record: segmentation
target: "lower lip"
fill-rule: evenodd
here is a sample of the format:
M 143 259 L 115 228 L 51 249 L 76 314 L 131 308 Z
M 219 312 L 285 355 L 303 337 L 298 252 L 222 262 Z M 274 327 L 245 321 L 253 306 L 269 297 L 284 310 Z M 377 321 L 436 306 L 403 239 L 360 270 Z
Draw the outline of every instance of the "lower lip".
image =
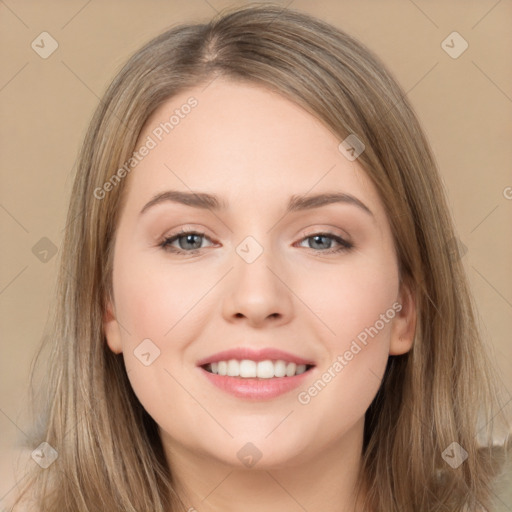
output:
M 222 390 L 239 398 L 259 400 L 271 399 L 288 392 L 300 386 L 310 374 L 313 368 L 301 374 L 290 377 L 277 377 L 266 379 L 233 377 L 217 375 L 209 372 L 199 366 L 200 371 L 208 378 L 210 382 Z

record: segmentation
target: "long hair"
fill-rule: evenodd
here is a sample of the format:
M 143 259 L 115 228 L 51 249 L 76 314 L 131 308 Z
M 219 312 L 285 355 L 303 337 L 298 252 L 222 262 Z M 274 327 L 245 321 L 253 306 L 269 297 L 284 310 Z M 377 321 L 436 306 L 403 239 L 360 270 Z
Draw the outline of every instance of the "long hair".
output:
M 390 356 L 380 389 L 366 414 L 360 482 L 367 482 L 366 510 L 435 512 L 440 511 L 477 510 L 477 506 L 491 507 L 492 485 L 499 466 L 493 451 L 493 426 L 499 417 L 498 386 L 476 325 L 474 309 L 465 273 L 454 241 L 456 237 L 432 150 L 404 93 L 380 60 L 359 42 L 341 30 L 299 11 L 268 5 L 254 5 L 221 13 L 208 23 L 179 25 L 154 38 L 128 60 L 106 91 L 92 119 L 79 156 L 62 247 L 55 305 L 38 364 L 45 367 L 44 407 L 38 441 L 45 441 L 59 453 L 56 461 L 45 470 L 35 465 L 25 484 L 40 511 L 82 511 L 165 512 L 187 510 L 174 489 L 173 477 L 167 464 L 156 424 L 137 399 L 127 377 L 122 356 L 109 351 L 101 323 L 112 288 L 112 257 L 115 234 L 127 180 L 119 179 L 102 198 L 98 192 L 133 154 L 138 137 L 151 114 L 172 96 L 221 76 L 262 86 L 287 98 L 320 120 L 341 141 L 353 133 L 366 146 L 358 161 L 378 190 L 391 226 L 402 281 L 408 283 L 415 294 L 418 319 L 413 347 L 406 355 Z M 457 468 L 450 467 L 443 454 L 461 446 L 468 458 Z

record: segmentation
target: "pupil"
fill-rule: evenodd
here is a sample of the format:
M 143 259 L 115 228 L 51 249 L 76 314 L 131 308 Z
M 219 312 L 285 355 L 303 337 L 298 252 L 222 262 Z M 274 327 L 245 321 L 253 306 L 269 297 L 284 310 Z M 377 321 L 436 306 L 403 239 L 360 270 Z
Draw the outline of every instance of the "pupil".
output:
M 201 242 L 199 238 L 199 235 L 195 234 L 190 234 L 185 236 L 186 240 L 186 244 L 188 244 L 188 243 L 192 244 L 193 248 L 200 248 Z M 197 236 L 199 240 L 198 244 L 197 242 L 194 244 L 193 238 Z
M 315 245 L 316 244 L 318 240 L 323 238 L 323 239 L 327 240 L 328 239 L 322 235 L 317 235 L 313 237 L 314 241 Z M 327 243 L 327 247 L 323 247 L 325 248 L 328 248 L 329 242 L 327 241 L 325 245 L 325 242 L 323 245 L 325 246 Z M 320 245 L 322 245 L 321 242 Z

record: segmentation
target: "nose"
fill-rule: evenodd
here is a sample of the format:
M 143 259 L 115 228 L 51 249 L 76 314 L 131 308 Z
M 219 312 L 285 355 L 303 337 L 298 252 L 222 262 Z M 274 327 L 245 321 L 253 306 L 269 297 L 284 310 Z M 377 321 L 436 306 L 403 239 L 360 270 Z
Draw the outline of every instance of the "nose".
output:
M 287 274 L 275 260 L 270 258 L 269 251 L 265 250 L 255 261 L 249 263 L 238 257 L 235 263 L 235 267 L 228 277 L 227 288 L 224 296 L 222 308 L 224 318 L 229 322 L 245 323 L 251 327 L 278 326 L 288 323 L 293 315 L 293 294 L 287 282 Z

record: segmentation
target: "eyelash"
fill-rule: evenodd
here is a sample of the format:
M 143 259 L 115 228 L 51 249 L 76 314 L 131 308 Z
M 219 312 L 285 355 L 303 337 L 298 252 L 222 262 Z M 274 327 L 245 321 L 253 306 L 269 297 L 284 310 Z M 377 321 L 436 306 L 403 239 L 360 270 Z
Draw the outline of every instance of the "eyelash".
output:
M 197 235 L 206 238 L 211 241 L 211 239 L 204 233 L 196 231 L 189 231 L 183 230 L 169 237 L 165 237 L 159 245 L 164 250 L 176 254 L 187 255 L 196 254 L 202 250 L 200 249 L 195 249 L 187 251 L 169 245 L 176 240 L 187 235 Z M 305 236 L 300 240 L 302 241 L 319 236 L 331 238 L 337 242 L 340 246 L 339 248 L 335 249 L 317 250 L 310 248 L 313 251 L 325 254 L 335 254 L 348 251 L 354 248 L 354 244 L 345 240 L 334 233 L 326 232 L 318 232 Z

